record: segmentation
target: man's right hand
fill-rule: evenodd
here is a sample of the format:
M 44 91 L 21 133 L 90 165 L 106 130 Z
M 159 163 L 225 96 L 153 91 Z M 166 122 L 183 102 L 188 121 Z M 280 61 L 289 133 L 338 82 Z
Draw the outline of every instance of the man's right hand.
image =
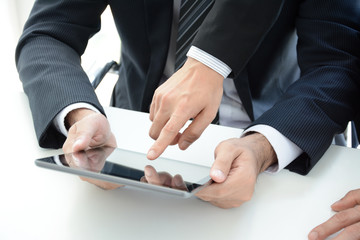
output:
M 111 131 L 109 123 L 105 116 L 101 114 L 85 108 L 80 108 L 72 111 L 66 116 L 65 121 L 65 125 L 70 127 L 69 128 L 68 136 L 63 146 L 63 151 L 66 153 L 75 152 L 92 148 L 103 146 L 115 147 L 117 146 L 115 137 Z

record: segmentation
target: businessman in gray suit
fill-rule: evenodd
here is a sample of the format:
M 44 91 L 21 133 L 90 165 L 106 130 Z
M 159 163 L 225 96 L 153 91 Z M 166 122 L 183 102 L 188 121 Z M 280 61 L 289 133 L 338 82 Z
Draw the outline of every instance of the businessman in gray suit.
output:
M 172 42 L 173 21 L 176 11 L 172 1 L 118 1 L 109 3 L 122 43 L 120 75 L 113 92 L 112 106 L 150 112 L 150 118 L 153 122 L 149 135 L 157 140 L 148 152 L 148 159 L 156 159 L 169 144 L 178 144 L 181 149 L 185 149 L 200 136 L 202 132 L 219 112 L 219 124 L 247 128 L 242 137 L 221 142 L 215 151 L 215 161 L 210 174 L 215 183 L 198 193 L 199 197 L 217 206 L 226 208 L 237 206 L 251 198 L 257 175 L 266 169 L 276 172 L 286 167 L 292 171 L 305 174 L 314 166 L 329 146 L 335 134 L 343 132 L 349 120 L 353 118 L 355 101 L 358 89 L 358 51 L 353 51 L 359 31 L 358 14 L 356 8 L 359 1 L 321 0 L 289 1 L 215 1 L 192 43 L 186 62 L 173 76 L 168 69 Z M 65 151 L 73 151 L 105 144 L 110 145 L 116 144 L 103 111 L 86 76 L 80 65 L 80 57 L 86 46 L 87 41 L 99 28 L 99 16 L 108 3 L 98 0 L 88 1 L 37 1 L 18 44 L 16 56 L 19 73 L 29 100 L 40 145 L 44 147 L 58 147 L 62 145 Z M 178 132 L 184 123 L 192 117 L 192 123 L 183 133 Z

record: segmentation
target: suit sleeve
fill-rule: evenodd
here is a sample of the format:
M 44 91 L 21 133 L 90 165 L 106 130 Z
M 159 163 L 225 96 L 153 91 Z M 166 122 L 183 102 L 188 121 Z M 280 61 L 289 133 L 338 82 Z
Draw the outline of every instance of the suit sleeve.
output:
M 192 44 L 220 60 L 229 66 L 232 70 L 230 77 L 236 77 L 241 71 L 255 52 L 278 17 L 283 5 L 284 0 L 223 0 L 219 1 L 215 1 L 214 5 L 202 24 L 197 35 Z
M 100 17 L 106 6 L 106 1 L 88 0 L 57 1 L 37 0 L 34 5 L 16 49 L 16 64 L 24 90 L 28 97 L 36 133 L 40 147 L 60 148 L 66 138 L 56 130 L 51 123 L 55 116 L 66 106 L 80 101 L 91 104 L 104 113 L 87 76 L 82 69 L 80 57 L 85 50 L 89 38 L 100 29 Z
M 325 1 L 308 0 L 301 3 L 296 23 L 298 38 L 297 52 L 298 56 L 298 61 L 301 71 L 300 79 L 289 87 L 279 102 L 257 119 L 253 124 L 266 124 L 275 128 L 301 148 L 305 153 L 293 161 L 287 168 L 298 173 L 307 174 L 310 170 L 322 156 L 330 145 L 335 134 L 343 133 L 349 121 L 355 117 L 357 104 L 359 100 L 359 85 L 360 75 L 359 68 L 360 64 L 359 37 L 360 30 L 359 21 L 358 1 L 329 0 Z

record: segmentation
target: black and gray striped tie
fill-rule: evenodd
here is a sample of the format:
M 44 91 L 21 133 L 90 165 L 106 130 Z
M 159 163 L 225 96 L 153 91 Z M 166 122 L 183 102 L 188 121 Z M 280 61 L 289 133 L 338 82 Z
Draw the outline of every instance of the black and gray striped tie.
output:
M 182 0 L 181 3 L 179 19 L 178 30 L 175 59 L 175 71 L 177 71 L 184 63 L 186 59 L 186 55 L 197 32 L 200 26 L 207 14 L 210 10 L 214 0 Z

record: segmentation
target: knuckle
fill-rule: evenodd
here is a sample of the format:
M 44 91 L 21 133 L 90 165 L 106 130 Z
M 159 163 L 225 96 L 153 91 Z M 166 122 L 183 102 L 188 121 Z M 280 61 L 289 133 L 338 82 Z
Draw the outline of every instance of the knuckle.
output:
M 354 208 L 356 212 L 356 216 L 357 214 L 360 218 L 360 205 L 356 205 Z
M 194 129 L 189 129 L 185 134 L 184 138 L 188 141 L 190 142 L 194 142 L 199 138 L 201 134 L 193 130 Z
M 347 211 L 344 211 L 336 213 L 333 217 L 334 221 L 336 221 L 338 224 L 343 225 L 347 222 L 348 218 L 350 217 Z
M 178 131 L 178 129 L 177 129 L 175 124 L 171 122 L 169 122 L 165 125 L 164 130 L 165 132 L 171 134 L 176 134 Z
M 158 134 L 155 130 L 151 128 L 149 131 L 149 135 L 152 139 L 156 140 L 158 138 Z
M 208 112 L 204 113 L 204 118 L 208 120 L 208 121 L 210 124 L 212 120 L 215 119 L 216 115 L 217 115 L 217 111 L 206 111 Z
M 77 133 L 78 123 L 73 124 L 70 128 L 69 127 L 68 134 L 69 136 L 74 135 Z
M 232 148 L 238 145 L 235 144 L 235 140 L 238 138 L 230 138 L 232 139 L 225 140 L 219 143 L 218 147 L 221 148 L 219 147 L 224 148 Z
M 215 153 L 220 151 L 222 149 L 227 148 L 228 144 L 228 141 L 222 141 L 216 146 L 215 151 Z
M 345 227 L 344 233 L 345 231 L 349 238 L 350 239 L 359 239 L 360 237 L 360 222 L 357 223 L 352 225 L 346 228 Z
M 166 105 L 170 102 L 172 101 L 173 97 L 171 93 L 172 92 L 168 92 L 164 94 L 160 94 L 159 93 L 158 98 L 161 103 L 161 107 L 165 107 L 163 106 Z
M 243 196 L 242 197 L 242 201 L 245 202 L 250 201 L 252 199 L 253 193 L 253 192 L 249 193 L 248 193 Z
M 355 189 L 357 190 L 352 190 L 347 193 L 344 198 L 345 198 L 349 199 L 355 203 L 356 203 L 360 204 L 360 189 Z
M 352 190 L 348 192 L 345 196 L 345 198 L 353 198 L 356 193 L 355 190 Z
M 217 199 L 227 199 L 228 197 L 229 195 L 230 197 L 230 193 L 228 189 L 224 187 L 220 188 L 218 188 L 214 194 L 214 197 L 215 195 Z
M 236 141 L 233 141 L 237 138 L 235 138 L 231 139 L 225 140 L 219 143 L 216 147 L 214 152 L 216 157 L 220 152 L 226 152 L 227 154 L 227 156 L 232 156 L 232 157 L 236 156 L 236 153 L 239 152 L 240 148 L 241 147 L 235 144 Z

